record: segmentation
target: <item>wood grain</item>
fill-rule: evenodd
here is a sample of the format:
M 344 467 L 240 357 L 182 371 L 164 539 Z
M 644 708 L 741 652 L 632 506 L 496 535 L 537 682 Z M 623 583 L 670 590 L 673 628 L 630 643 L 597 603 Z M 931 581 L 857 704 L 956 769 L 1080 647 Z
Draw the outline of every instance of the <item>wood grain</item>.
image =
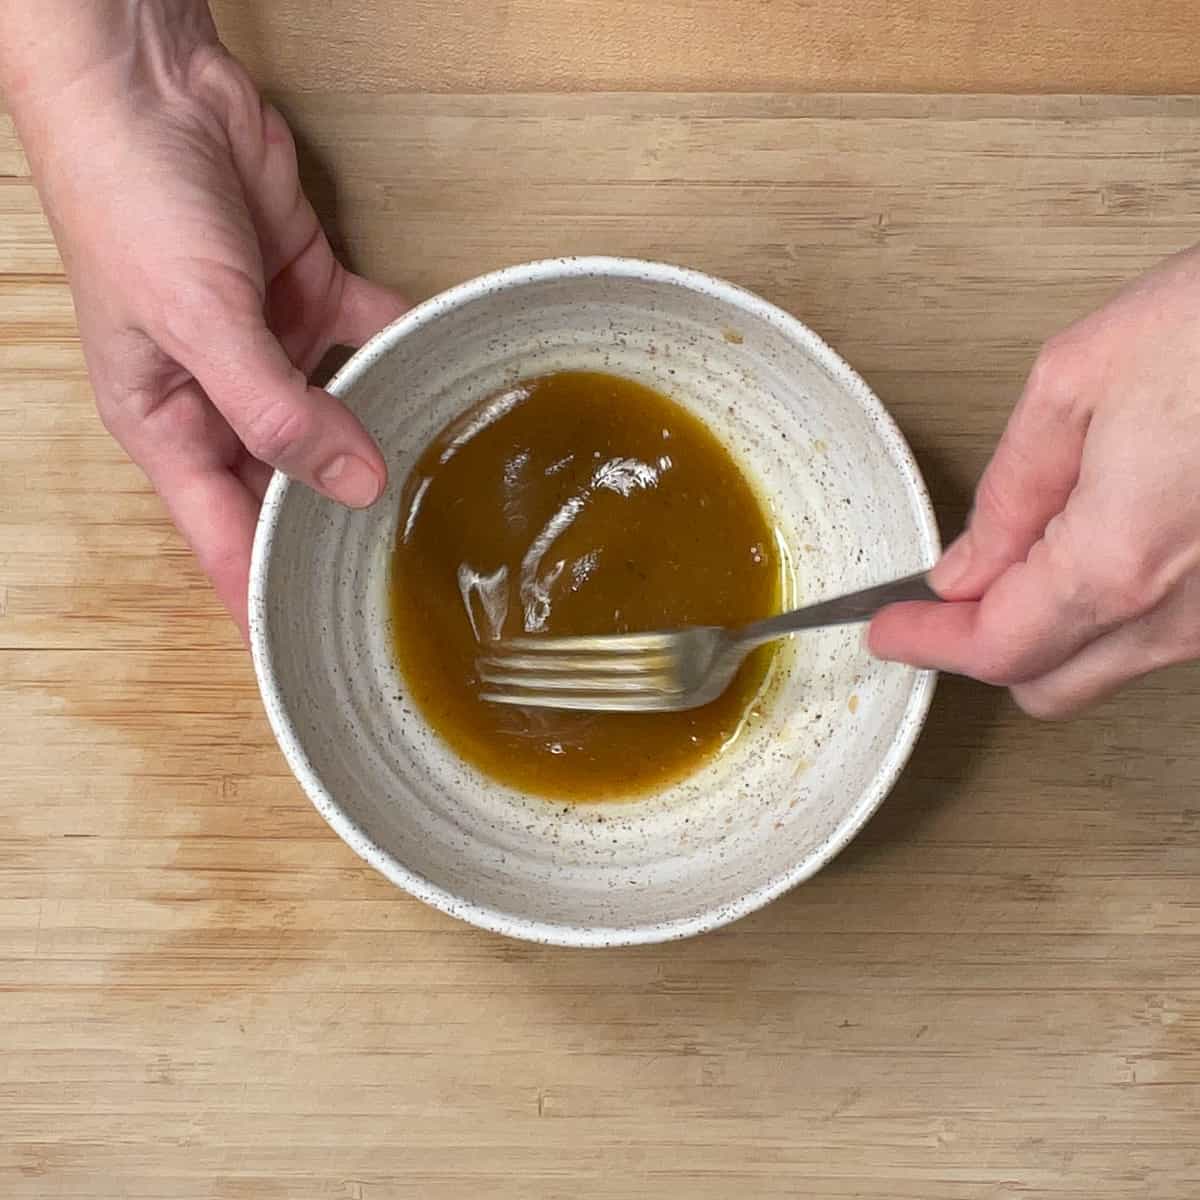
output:
M 731 929 L 692 943 L 608 953 L 570 953 L 502 942 L 426 910 L 371 873 L 324 825 L 289 777 L 260 711 L 250 666 L 148 488 L 95 421 L 61 270 L 10 131 L 0 124 L 0 1122 L 0 1192 L 17 1200 L 274 1200 L 819 1197 L 867 1200 L 1193 1199 L 1199 1186 L 1200 988 L 1200 680 L 1192 669 L 1158 676 L 1089 720 L 1058 729 L 1025 721 L 995 692 L 947 680 L 910 771 L 863 836 L 811 884 Z M 536 255 L 597 249 L 681 260 L 745 282 L 808 319 L 865 372 L 913 440 L 948 526 L 956 525 L 1039 341 L 1196 231 L 1200 100 L 786 96 L 426 97 L 298 94 L 280 97 L 302 136 L 312 189 L 358 265 L 417 296 L 494 265 Z
M 225 38 L 266 84 L 272 88 L 350 91 L 689 91 L 1188 92 L 1200 85 L 1195 6 L 1192 0 L 820 0 L 458 0 L 360 0 L 333 8 L 319 0 L 284 0 L 272 4 L 217 0 L 213 5 Z

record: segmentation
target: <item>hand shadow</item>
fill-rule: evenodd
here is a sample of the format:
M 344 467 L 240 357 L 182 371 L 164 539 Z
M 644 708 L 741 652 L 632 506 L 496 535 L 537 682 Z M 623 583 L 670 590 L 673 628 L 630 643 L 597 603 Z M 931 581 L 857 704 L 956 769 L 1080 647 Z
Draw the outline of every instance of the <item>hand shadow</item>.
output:
M 336 257 L 351 270 L 356 270 L 339 219 L 340 210 L 338 188 L 336 178 L 317 152 L 297 122 L 291 119 L 285 111 L 294 138 L 301 187 L 314 209 L 324 232 Z M 335 346 L 329 349 L 311 375 L 311 383 L 324 388 L 353 354 L 353 347 Z M 276 99 L 276 107 L 282 107 Z
M 961 677 L 943 676 L 940 680 L 924 732 L 906 768 L 895 787 L 863 831 L 836 860 L 841 868 L 851 868 L 880 844 L 913 839 L 940 807 L 966 799 L 976 767 L 997 725 L 997 716 L 1006 703 L 1006 692 Z
M 705 936 L 673 943 L 591 952 L 571 952 L 475 934 L 464 935 L 474 952 L 487 958 L 492 982 L 534 1027 L 543 1029 L 546 1046 L 612 1055 L 617 1070 L 637 1071 L 630 1063 L 671 1063 L 680 1070 L 740 1072 L 747 1056 L 759 1064 L 774 1060 L 781 1030 L 803 1030 L 789 1052 L 788 1071 L 811 1062 L 824 1071 L 825 1054 L 844 1052 L 848 1039 L 846 1014 L 862 988 L 879 996 L 880 1011 L 887 1011 L 892 980 L 904 976 L 931 979 L 920 959 L 863 944 L 857 930 L 875 928 L 877 913 L 890 901 L 851 876 L 870 874 L 870 860 L 895 845 L 918 839 L 943 805 L 965 801 L 995 732 L 1005 693 L 960 678 L 942 680 L 924 733 L 904 774 L 865 830 L 830 866 L 808 883 L 744 920 Z M 917 454 L 941 512 L 957 523 L 966 507 L 967 486 L 956 487 L 934 454 Z M 792 1102 L 786 1078 L 761 1070 L 763 1091 L 783 1104 Z

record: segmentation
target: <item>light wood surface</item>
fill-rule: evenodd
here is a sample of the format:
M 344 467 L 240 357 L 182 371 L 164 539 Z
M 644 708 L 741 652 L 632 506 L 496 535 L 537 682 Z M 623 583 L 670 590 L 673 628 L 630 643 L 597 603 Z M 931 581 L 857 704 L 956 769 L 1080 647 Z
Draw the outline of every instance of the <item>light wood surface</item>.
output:
M 331 7 L 326 0 L 278 0 L 274 4 L 218 0 L 213 5 L 227 40 L 271 88 L 387 92 L 599 90 L 703 91 L 1192 92 L 1200 86 L 1195 0 L 494 0 L 356 0 Z
M 818 1197 L 870 1200 L 1193 1199 L 1200 1188 L 1200 679 L 1189 669 L 1158 677 L 1084 723 L 1046 728 L 1020 718 L 996 692 L 947 680 L 910 771 L 863 837 L 813 882 L 738 926 L 692 943 L 609 953 L 571 953 L 503 942 L 434 914 L 371 873 L 324 825 L 289 777 L 260 710 L 250 666 L 152 495 L 95 420 L 59 264 L 9 128 L 0 124 L 0 1193 L 15 1200 L 285 1200 Z M 955 526 L 1038 342 L 1129 275 L 1196 236 L 1200 101 L 787 96 L 417 97 L 306 94 L 281 97 L 306 144 L 312 188 L 359 266 L 417 296 L 491 266 L 537 255 L 593 250 L 677 259 L 745 282 L 808 320 L 862 369 L 911 436 L 948 526 Z

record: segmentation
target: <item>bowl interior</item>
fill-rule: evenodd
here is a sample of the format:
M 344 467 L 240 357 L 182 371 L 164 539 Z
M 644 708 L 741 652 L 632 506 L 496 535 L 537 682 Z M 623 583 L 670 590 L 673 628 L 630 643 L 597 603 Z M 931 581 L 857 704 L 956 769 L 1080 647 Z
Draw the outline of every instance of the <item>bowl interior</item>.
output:
M 361 855 L 402 886 L 444 910 L 510 934 L 577 945 L 645 941 L 698 932 L 750 911 L 816 870 L 859 829 L 899 773 L 925 714 L 933 681 L 927 675 L 870 659 L 859 627 L 827 630 L 797 638 L 779 655 L 770 697 L 731 749 L 696 774 L 661 793 L 624 804 L 558 805 L 507 790 L 460 761 L 425 724 L 393 662 L 387 619 L 387 576 L 400 486 L 422 449 L 453 416 L 488 393 L 531 375 L 567 368 L 609 370 L 656 387 L 698 414 L 729 446 L 770 509 L 788 562 L 794 603 L 866 585 L 928 566 L 937 554 L 937 536 L 923 486 L 903 441 L 860 379 L 799 323 L 750 294 L 690 272 L 619 260 L 584 259 L 515 268 L 453 290 L 413 311 L 358 353 L 332 385 L 381 443 L 391 472 L 389 491 L 369 512 L 349 512 L 278 476 L 269 491 L 257 539 L 251 591 L 252 639 L 268 712 L 288 759 L 320 812 Z

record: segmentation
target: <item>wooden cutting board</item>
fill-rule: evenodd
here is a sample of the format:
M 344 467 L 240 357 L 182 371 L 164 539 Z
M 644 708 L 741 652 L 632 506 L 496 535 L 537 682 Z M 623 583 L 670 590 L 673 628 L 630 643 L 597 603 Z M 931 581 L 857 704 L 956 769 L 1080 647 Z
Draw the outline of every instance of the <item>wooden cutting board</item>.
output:
M 410 0 L 358 0 L 340 5 L 331 21 L 329 0 L 211 0 L 218 26 L 258 81 L 273 89 L 370 92 L 699 91 L 1057 92 L 1192 93 L 1200 84 L 1194 0 L 797 0 Z
M 262 717 L 249 663 L 150 491 L 95 421 L 59 263 L 10 129 L 0 124 L 0 1183 L 6 1198 L 352 1199 L 845 1197 L 932 1200 L 1143 1196 L 1191 1200 L 1200 1188 L 1200 679 L 1192 669 L 1162 674 L 1087 721 L 1051 728 L 1023 719 L 998 692 L 946 680 L 911 770 L 865 834 L 815 881 L 736 927 L 691 943 L 607 953 L 573 953 L 502 942 L 422 908 L 370 871 L 327 829 L 289 777 Z M 1200 202 L 1200 100 L 714 96 L 366 97 L 303 94 L 280 98 L 302 137 L 312 192 L 358 266 L 417 297 L 492 266 L 538 256 L 590 251 L 673 259 L 733 278 L 798 313 L 863 371 L 911 437 L 948 528 L 956 526 L 1039 342 L 1136 271 L 1195 238 Z

